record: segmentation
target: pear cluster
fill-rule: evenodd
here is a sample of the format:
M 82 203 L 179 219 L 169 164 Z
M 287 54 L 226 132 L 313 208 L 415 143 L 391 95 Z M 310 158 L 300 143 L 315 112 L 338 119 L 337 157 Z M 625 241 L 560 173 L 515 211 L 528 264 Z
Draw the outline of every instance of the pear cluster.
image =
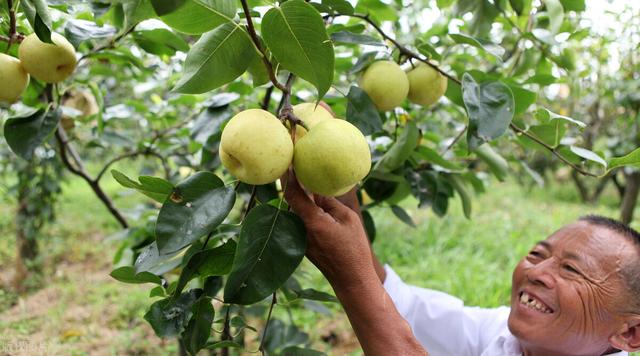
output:
M 294 115 L 304 122 L 308 130 L 301 126 L 296 126 L 295 144 L 288 129 L 271 113 L 258 109 L 245 110 L 234 116 L 223 129 L 219 151 L 221 162 L 230 173 L 241 181 L 250 184 L 265 184 L 273 182 L 283 175 L 292 164 L 298 180 L 308 191 L 325 196 L 337 196 L 347 192 L 369 173 L 371 165 L 371 157 L 368 144 L 363 134 L 354 126 L 347 121 L 336 118 L 327 110 L 310 102 L 293 106 Z
M 411 102 L 424 106 L 429 106 L 436 102 L 445 93 L 447 86 L 447 78 L 430 66 L 421 63 L 406 72 L 396 63 L 392 61 L 381 60 L 373 63 L 365 70 L 360 79 L 359 85 L 369 96 L 379 111 L 388 111 L 401 105 L 407 97 Z
M 75 49 L 71 43 L 61 35 L 51 32 L 52 43 L 44 43 L 34 33 L 24 38 L 18 50 L 18 59 L 5 54 L 0 54 L 0 80 L 3 84 L 0 88 L 0 102 L 12 103 L 18 100 L 28 85 L 30 76 L 47 83 L 56 83 L 62 81 L 72 74 L 76 67 L 77 62 Z

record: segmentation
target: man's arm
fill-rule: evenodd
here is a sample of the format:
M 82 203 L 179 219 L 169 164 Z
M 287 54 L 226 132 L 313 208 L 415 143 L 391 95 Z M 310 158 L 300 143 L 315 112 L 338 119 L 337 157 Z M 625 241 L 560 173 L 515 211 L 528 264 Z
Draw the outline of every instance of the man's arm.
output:
M 303 220 L 307 229 L 308 239 L 307 257 L 317 266 L 330 283 L 343 307 L 366 355 L 425 355 L 426 351 L 415 338 L 409 325 L 398 312 L 393 302 L 383 287 L 384 269 L 374 258 L 359 215 L 336 199 L 317 196 L 312 200 L 299 185 L 292 173 L 283 181 L 286 199 L 292 208 Z M 377 262 L 382 274 L 374 266 Z
M 357 191 L 358 187 L 356 185 L 352 190 L 345 194 L 336 198 L 345 205 L 352 210 L 357 213 L 363 226 L 364 226 L 364 220 L 361 211 L 359 202 L 357 196 Z M 378 277 L 382 284 L 384 283 L 386 276 L 386 272 L 384 267 L 375 254 L 371 245 L 370 244 L 370 248 L 372 259 L 372 263 Z

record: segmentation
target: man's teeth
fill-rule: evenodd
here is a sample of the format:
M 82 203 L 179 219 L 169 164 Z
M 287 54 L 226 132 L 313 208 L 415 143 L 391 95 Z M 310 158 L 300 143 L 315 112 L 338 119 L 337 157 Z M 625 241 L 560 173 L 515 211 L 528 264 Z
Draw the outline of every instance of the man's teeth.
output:
M 552 311 L 546 307 L 545 307 L 543 303 L 531 296 L 525 292 L 523 292 L 520 297 L 520 303 L 530 308 L 534 309 L 543 313 L 551 313 Z

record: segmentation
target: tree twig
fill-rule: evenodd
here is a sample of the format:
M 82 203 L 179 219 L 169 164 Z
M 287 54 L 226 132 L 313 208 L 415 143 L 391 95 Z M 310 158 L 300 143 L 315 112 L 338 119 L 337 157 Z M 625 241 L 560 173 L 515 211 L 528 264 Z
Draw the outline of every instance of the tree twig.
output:
M 516 134 L 520 134 L 525 136 L 535 142 L 539 144 L 548 150 L 566 164 L 570 166 L 575 170 L 584 175 L 598 178 L 600 176 L 584 170 L 567 159 L 561 154 L 556 150 L 556 148 L 549 145 L 534 135 L 512 123 L 511 122 L 510 127 Z
M 468 125 L 465 125 L 463 129 L 458 133 L 454 139 L 440 154 L 441 156 L 445 154 L 447 152 L 462 138 L 464 134 L 467 130 L 468 129 Z
M 266 52 L 261 43 L 253 25 L 251 13 L 249 7 L 247 0 L 241 0 L 241 2 L 247 23 L 247 28 L 250 36 L 256 47 L 259 51 L 261 55 L 264 64 L 268 72 L 269 78 L 273 85 L 279 89 L 284 93 L 288 93 L 289 89 L 278 81 L 272 64 L 269 60 L 267 56 Z
M 133 32 L 136 26 L 132 26 L 130 29 L 123 33 L 114 37 L 107 43 L 97 47 L 93 48 L 92 50 L 85 54 L 80 57 L 77 62 L 78 64 L 85 59 L 96 54 L 97 53 L 103 50 L 115 47 L 116 43 L 122 39 L 127 35 L 132 32 Z
M 264 345 L 266 338 L 266 336 L 271 317 L 274 305 L 277 304 L 277 299 L 276 294 L 274 291 L 266 322 L 259 347 L 260 352 L 264 355 L 265 354 Z
M 337 16 L 348 16 L 363 19 L 368 23 L 385 39 L 393 43 L 393 44 L 398 50 L 401 54 L 409 58 L 413 58 L 424 63 L 428 65 L 440 73 L 444 76 L 460 85 L 461 85 L 461 81 L 452 75 L 446 72 L 437 65 L 433 63 L 419 54 L 412 51 L 401 44 L 396 40 L 385 33 L 380 26 L 373 21 L 367 13 L 367 15 L 357 14 L 350 15 L 334 15 Z
M 104 192 L 96 181 L 93 180 L 87 173 L 82 165 L 78 167 L 74 167 L 67 155 L 67 151 L 74 156 L 75 151 L 69 143 L 64 130 L 60 125 L 54 132 L 60 147 L 60 154 L 63 164 L 74 174 L 84 179 L 98 197 L 109 211 L 120 224 L 124 228 L 128 228 L 129 226 L 123 215 L 116 209 L 111 200 Z

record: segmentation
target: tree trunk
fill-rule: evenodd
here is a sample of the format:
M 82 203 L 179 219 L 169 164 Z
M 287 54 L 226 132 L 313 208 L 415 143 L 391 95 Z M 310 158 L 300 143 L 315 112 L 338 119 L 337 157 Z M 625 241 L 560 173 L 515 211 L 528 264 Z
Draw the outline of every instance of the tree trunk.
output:
M 18 196 L 18 207 L 15 218 L 16 232 L 16 244 L 17 250 L 14 279 L 13 280 L 13 288 L 18 292 L 22 292 L 26 290 L 25 281 L 29 276 L 31 272 L 37 271 L 37 264 L 34 262 L 38 255 L 38 246 L 37 241 L 29 230 L 32 226 L 29 221 L 28 203 L 30 186 L 27 184 L 20 184 Z
M 623 223 L 628 224 L 632 221 L 634 209 L 637 201 L 638 194 L 640 190 L 640 172 L 633 172 L 629 174 L 625 173 L 626 181 L 625 193 L 624 194 L 621 206 L 621 213 L 620 218 Z
M 589 203 L 590 201 L 590 195 L 588 189 L 585 185 L 580 176 L 578 172 L 574 170 L 572 170 L 571 175 L 573 181 L 579 193 L 582 202 L 585 203 Z

